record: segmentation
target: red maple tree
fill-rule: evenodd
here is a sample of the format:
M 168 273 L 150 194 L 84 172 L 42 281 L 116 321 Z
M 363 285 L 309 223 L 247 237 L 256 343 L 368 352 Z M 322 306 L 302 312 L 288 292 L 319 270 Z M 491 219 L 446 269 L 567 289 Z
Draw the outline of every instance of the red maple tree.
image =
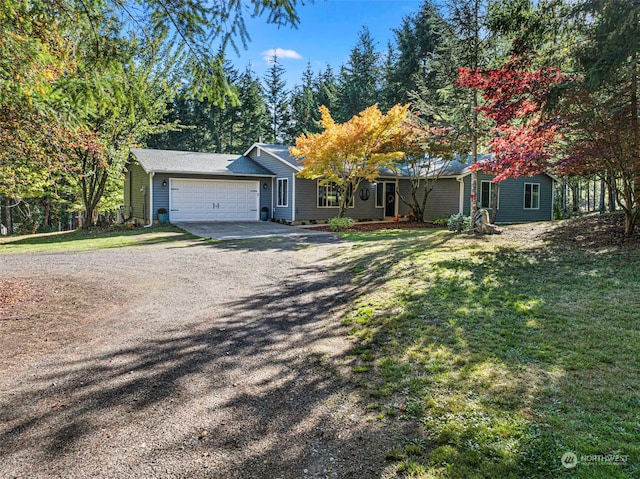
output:
M 458 84 L 465 87 L 481 90 L 486 103 L 477 110 L 495 122 L 495 126 L 492 130 L 493 136 L 489 142 L 489 152 L 493 154 L 492 158 L 475 164 L 472 168 L 496 175 L 493 181 L 498 182 L 508 178 L 515 178 L 521 176 L 531 176 L 543 172 L 549 165 L 549 161 L 553 155 L 553 146 L 557 138 L 559 122 L 558 118 L 548 114 L 546 109 L 553 87 L 571 79 L 559 70 L 548 67 L 543 67 L 531 72 L 531 53 L 520 53 L 515 55 L 500 68 L 484 70 L 460 68 Z

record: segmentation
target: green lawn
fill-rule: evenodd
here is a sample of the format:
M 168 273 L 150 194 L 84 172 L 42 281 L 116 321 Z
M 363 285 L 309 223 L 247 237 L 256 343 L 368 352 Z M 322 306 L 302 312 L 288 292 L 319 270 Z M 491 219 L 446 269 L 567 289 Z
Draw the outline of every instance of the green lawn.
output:
M 179 240 L 194 237 L 175 227 L 168 225 L 155 227 L 148 229 L 144 228 L 128 229 L 107 229 L 77 230 L 55 233 L 0 238 L 0 253 L 25 253 L 79 251 L 86 251 L 99 249 L 123 247 Z
M 556 242 L 537 243 L 516 235 L 477 238 L 440 231 L 385 231 L 347 235 L 352 242 L 347 260 L 340 259 L 350 269 L 358 297 L 345 320 L 358 344 L 353 353 L 353 370 L 360 378 L 371 421 L 414 421 L 418 432 L 390 450 L 387 459 L 396 464 L 399 477 L 502 478 L 567 477 L 594 478 L 640 477 L 640 250 L 615 247 L 592 249 Z M 577 455 L 577 467 L 564 467 L 560 458 L 569 451 Z M 625 464 L 606 464 L 617 455 Z

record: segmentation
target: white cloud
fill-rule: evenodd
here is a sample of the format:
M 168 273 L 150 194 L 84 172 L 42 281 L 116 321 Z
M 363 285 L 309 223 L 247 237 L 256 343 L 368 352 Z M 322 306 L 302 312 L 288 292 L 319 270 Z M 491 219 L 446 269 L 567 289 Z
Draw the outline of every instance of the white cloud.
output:
M 290 59 L 299 60 L 303 58 L 299 53 L 294 50 L 279 48 L 271 49 L 262 52 L 262 57 L 266 62 L 270 64 L 274 55 L 280 60 L 285 59 Z

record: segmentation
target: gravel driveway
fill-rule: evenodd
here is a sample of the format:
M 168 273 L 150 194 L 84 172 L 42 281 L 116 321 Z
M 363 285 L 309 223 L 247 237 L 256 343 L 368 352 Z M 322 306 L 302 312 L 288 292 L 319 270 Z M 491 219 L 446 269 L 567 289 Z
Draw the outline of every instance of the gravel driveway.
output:
M 21 280 L 47 293 L 23 315 L 0 322 L 3 350 L 0 366 L 0 477 L 131 478 L 303 478 L 307 477 L 378 478 L 392 474 L 383 458 L 394 439 L 383 423 L 368 420 L 362 400 L 353 386 L 347 353 L 352 344 L 346 341 L 339 314 L 350 293 L 345 272 L 338 266 L 327 262 L 342 246 L 329 236 L 308 244 L 295 239 L 210 243 L 186 240 L 126 248 L 62 254 L 0 255 L 0 278 Z

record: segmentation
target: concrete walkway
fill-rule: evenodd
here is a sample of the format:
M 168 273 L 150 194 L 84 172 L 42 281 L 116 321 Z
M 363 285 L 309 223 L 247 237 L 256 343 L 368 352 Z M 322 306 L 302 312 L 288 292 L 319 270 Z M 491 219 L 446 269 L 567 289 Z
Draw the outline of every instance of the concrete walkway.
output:
M 333 233 L 322 231 L 316 231 L 312 229 L 285 225 L 268 221 L 262 221 L 258 222 L 185 222 L 175 223 L 176 226 L 190 233 L 200 237 L 209 238 L 220 240 L 230 240 L 260 238 L 273 237 L 298 237 L 321 236 L 332 236 Z

